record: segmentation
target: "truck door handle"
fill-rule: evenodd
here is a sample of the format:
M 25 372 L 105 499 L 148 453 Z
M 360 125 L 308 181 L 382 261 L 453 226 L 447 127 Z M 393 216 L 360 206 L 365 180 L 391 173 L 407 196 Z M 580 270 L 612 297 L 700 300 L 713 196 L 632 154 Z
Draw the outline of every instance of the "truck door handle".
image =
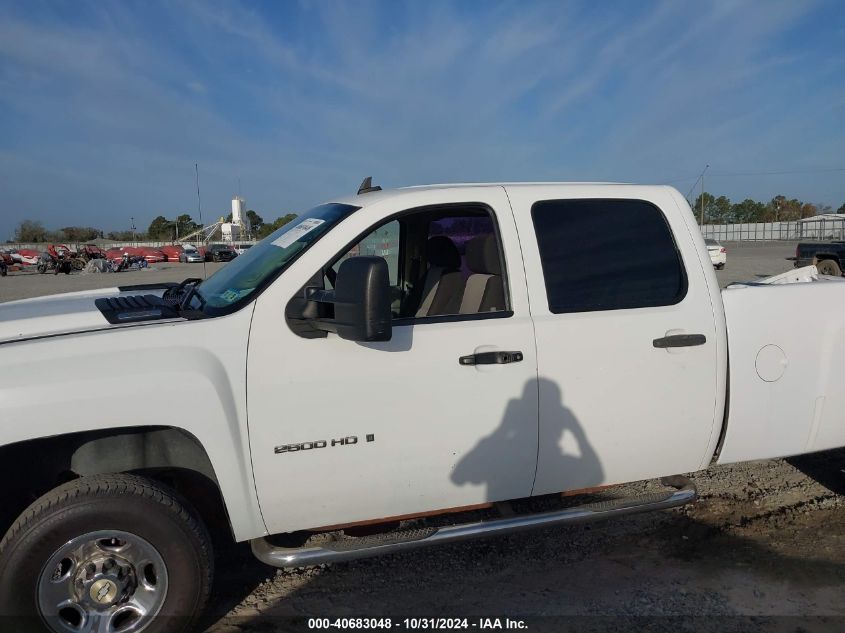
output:
M 669 348 L 684 347 L 699 346 L 706 343 L 706 337 L 702 334 L 678 334 L 655 339 L 653 341 L 654 348 Z
M 507 364 L 523 360 L 523 353 L 519 351 L 495 351 L 491 352 L 485 352 L 459 357 L 459 365 L 503 364 Z

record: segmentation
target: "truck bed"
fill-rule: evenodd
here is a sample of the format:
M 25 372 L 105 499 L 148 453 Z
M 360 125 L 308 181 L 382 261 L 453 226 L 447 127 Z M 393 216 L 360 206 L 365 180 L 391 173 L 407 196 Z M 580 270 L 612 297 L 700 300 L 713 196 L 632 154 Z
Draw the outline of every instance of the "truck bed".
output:
M 730 285 L 722 294 L 726 314 L 730 371 L 726 430 L 718 460 L 722 463 L 778 457 L 845 446 L 845 394 L 841 387 L 841 369 L 836 365 L 845 355 L 845 324 L 841 318 L 845 308 L 845 286 L 842 278 L 819 276 L 814 266 L 810 266 L 757 282 Z

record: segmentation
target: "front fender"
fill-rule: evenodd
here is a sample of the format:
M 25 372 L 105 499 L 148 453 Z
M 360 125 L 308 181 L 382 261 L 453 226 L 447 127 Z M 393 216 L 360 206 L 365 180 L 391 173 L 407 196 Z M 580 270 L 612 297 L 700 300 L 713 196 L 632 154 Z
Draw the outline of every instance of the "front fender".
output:
M 267 534 L 261 517 L 252 474 L 247 428 L 245 375 L 248 337 L 252 310 L 250 306 L 232 315 L 212 319 L 148 325 L 5 344 L 0 351 L 5 377 L 0 383 L 0 445 L 39 438 L 99 429 L 160 425 L 182 429 L 198 439 L 210 459 L 237 540 L 244 540 Z

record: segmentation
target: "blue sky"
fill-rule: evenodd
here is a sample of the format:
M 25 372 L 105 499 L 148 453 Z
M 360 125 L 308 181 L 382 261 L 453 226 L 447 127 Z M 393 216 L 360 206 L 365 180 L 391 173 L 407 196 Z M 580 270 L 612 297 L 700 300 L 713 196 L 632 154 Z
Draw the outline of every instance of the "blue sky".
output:
M 267 220 L 354 191 L 366 174 L 383 186 L 482 180 L 603 180 L 674 184 L 685 194 L 708 162 L 707 190 L 733 198 L 768 199 L 778 194 L 839 206 L 845 201 L 845 38 L 845 4 L 837 1 L 735 2 L 475 2 L 471 1 L 355 2 L 51 2 L 0 2 L 0 238 L 7 238 L 22 219 L 39 219 L 51 229 L 75 223 L 111 230 L 146 226 L 154 216 L 196 211 L 194 163 L 199 162 L 205 220 L 226 212 L 237 189 Z M 777 175 L 735 175 L 769 171 L 803 172 Z

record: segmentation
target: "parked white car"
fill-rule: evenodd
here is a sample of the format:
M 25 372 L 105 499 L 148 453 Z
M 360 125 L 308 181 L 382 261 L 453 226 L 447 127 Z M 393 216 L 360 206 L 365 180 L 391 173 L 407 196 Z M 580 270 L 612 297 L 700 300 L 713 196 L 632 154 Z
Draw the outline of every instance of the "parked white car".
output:
M 185 263 L 191 263 L 202 262 L 204 261 L 204 257 L 196 247 L 190 244 L 183 244 L 183 251 L 179 257 L 179 261 Z
M 845 445 L 845 391 L 838 380 L 845 352 L 845 280 L 805 271 L 721 290 L 706 247 L 686 199 L 672 187 L 581 183 L 445 185 L 382 191 L 365 181 L 358 193 L 308 210 L 202 281 L 93 290 L 0 304 L 0 353 L 8 370 L 0 384 L 0 534 L 0 615 L 31 614 L 55 631 L 148 630 L 149 616 L 183 614 L 153 621 L 156 633 L 183 631 L 204 607 L 212 580 L 211 524 L 250 546 L 260 560 L 277 568 L 329 563 L 522 530 L 669 508 L 695 500 L 696 486 L 683 475 L 712 465 L 801 454 Z M 544 502 L 617 484 L 661 478 L 662 491 L 510 513 L 508 502 L 543 496 Z M 68 372 L 68 367 L 114 367 L 118 370 Z M 451 514 L 451 523 L 425 521 L 436 514 Z M 344 530 L 366 525 L 367 537 Z
M 726 264 L 726 248 L 717 241 L 713 239 L 708 238 L 704 240 L 712 263 L 715 268 L 720 270 L 724 268 Z

